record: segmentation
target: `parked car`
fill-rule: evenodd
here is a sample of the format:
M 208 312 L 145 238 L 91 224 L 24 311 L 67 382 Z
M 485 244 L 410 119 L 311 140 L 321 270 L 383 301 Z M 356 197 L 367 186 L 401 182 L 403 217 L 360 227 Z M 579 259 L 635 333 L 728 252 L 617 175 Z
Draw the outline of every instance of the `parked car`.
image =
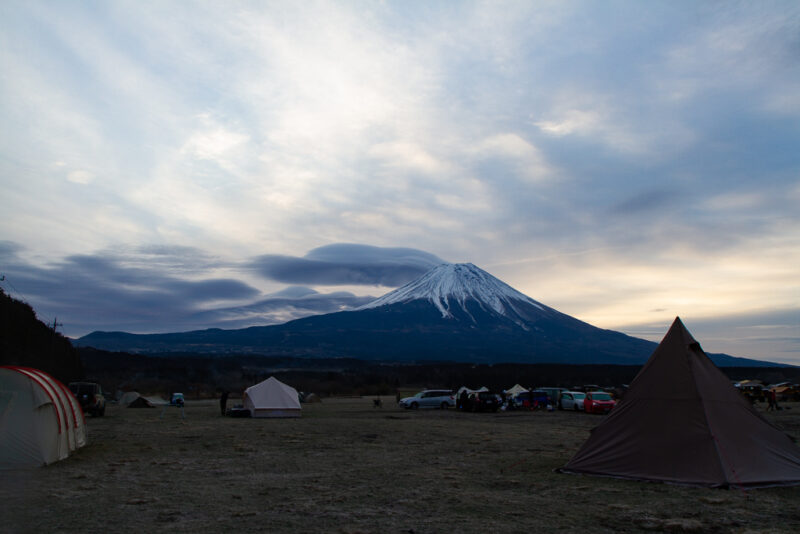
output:
M 579 391 L 566 391 L 561 394 L 560 407 L 563 410 L 569 410 L 580 411 L 584 409 L 584 401 L 586 394 Z
M 486 411 L 491 411 L 495 412 L 499 409 L 502 402 L 500 398 L 497 394 L 485 391 L 481 392 L 474 392 L 469 395 L 468 400 L 467 410 L 475 412 Z
M 587 392 L 584 401 L 584 411 L 587 413 L 607 413 L 615 406 L 616 402 L 614 401 L 609 393 L 601 391 L 593 391 L 591 392 Z
M 105 411 L 106 401 L 99 384 L 90 382 L 71 382 L 68 386 L 70 390 L 76 398 L 81 406 L 83 411 L 94 416 L 103 416 Z
M 556 387 L 540 387 L 536 390 L 545 392 L 547 396 L 547 403 L 556 408 L 559 404 L 560 396 L 563 392 L 568 390 L 566 388 Z
M 445 409 L 449 407 L 455 406 L 455 396 L 451 390 L 424 390 L 411 397 L 407 397 L 400 400 L 398 404 L 402 407 L 407 409 L 430 408 L 440 408 Z
M 521 392 L 512 398 L 514 409 L 545 409 L 548 403 L 548 396 L 546 392 L 542 390 L 533 390 L 526 392 Z

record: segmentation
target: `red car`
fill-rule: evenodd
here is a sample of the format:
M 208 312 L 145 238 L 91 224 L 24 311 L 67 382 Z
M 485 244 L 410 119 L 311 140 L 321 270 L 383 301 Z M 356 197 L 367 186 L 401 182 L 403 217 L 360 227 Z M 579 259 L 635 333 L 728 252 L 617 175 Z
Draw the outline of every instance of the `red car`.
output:
M 609 412 L 614 407 L 616 403 L 608 393 L 600 391 L 596 391 L 592 392 L 587 392 L 584 401 L 584 411 L 587 413 L 599 413 L 604 414 Z

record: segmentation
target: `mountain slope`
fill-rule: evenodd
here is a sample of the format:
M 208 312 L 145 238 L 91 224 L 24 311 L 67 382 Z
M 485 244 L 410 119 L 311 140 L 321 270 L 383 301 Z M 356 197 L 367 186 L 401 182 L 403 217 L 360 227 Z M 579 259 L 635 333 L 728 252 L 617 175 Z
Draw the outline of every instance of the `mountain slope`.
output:
M 232 330 L 214 329 L 183 333 L 143 335 L 96 332 L 77 340 L 76 344 L 109 350 L 149 352 L 175 351 L 256 353 L 322 357 L 341 357 L 401 361 L 451 361 L 474 362 L 575 363 L 642 364 L 658 344 L 613 331 L 597 328 L 535 301 L 472 264 L 444 264 L 433 269 L 421 277 L 356 310 L 307 317 L 279 325 Z M 743 359 L 720 356 L 729 365 L 748 365 Z
M 83 369 L 78 355 L 68 339 L 55 331 L 38 319 L 35 312 L 31 306 L 13 298 L 0 289 L 0 365 L 12 365 L 32 367 L 45 371 L 65 383 L 82 377 Z

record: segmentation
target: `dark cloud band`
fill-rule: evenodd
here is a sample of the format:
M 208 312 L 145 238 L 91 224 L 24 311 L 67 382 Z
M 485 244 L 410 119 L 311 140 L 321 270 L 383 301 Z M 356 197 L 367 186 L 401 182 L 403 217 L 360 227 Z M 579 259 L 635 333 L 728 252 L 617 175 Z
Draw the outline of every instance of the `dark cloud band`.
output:
M 57 316 L 66 335 L 82 335 L 94 330 L 120 330 L 139 333 L 170 332 L 216 327 L 234 328 L 279 323 L 310 315 L 352 309 L 373 301 L 373 296 L 357 296 L 347 292 L 322 293 L 303 285 L 294 285 L 268 295 L 236 278 L 204 278 L 203 274 L 215 271 L 221 264 L 219 260 L 201 250 L 183 247 L 148 247 L 70 256 L 48 265 L 35 265 L 23 259 L 20 254 L 25 248 L 10 241 L 0 241 L 0 255 L 4 275 L 8 277 L 3 285 L 13 296 L 29 302 L 46 321 L 53 321 Z M 400 285 L 443 262 L 435 256 L 415 249 L 387 248 L 340 244 L 314 249 L 304 258 L 268 255 L 249 262 L 265 277 L 293 284 L 364 285 Z
M 272 280 L 293 284 L 345 285 L 377 285 L 393 287 L 402 285 L 420 276 L 435 266 L 446 262 L 433 255 L 423 251 L 407 248 L 385 248 L 353 244 L 334 244 L 312 250 L 302 258 L 282 255 L 264 255 L 257 258 L 253 263 L 255 270 L 264 277 Z

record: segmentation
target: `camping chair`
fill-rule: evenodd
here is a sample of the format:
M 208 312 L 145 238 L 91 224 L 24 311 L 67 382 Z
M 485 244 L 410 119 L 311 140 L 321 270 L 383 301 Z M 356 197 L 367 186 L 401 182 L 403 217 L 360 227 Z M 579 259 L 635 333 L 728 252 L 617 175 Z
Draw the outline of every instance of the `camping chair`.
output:
M 185 415 L 184 406 L 183 404 L 178 405 L 168 404 L 163 404 L 161 413 L 159 417 L 159 419 L 163 419 L 166 411 L 169 407 L 173 406 L 179 408 L 180 410 L 181 415 L 181 419 L 186 419 Z

